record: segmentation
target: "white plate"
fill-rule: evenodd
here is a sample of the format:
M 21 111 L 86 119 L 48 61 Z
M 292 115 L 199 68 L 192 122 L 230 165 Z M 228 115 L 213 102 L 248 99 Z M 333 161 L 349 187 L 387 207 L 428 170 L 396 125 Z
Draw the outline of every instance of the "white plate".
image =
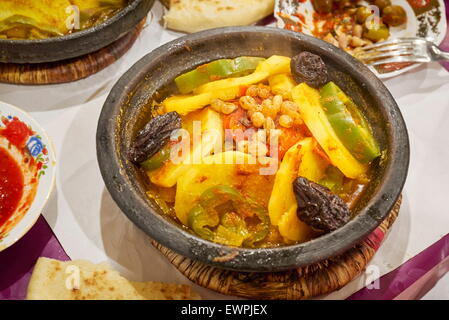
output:
M 18 148 L 12 145 L 8 151 L 16 160 L 22 157 L 31 157 L 35 160 L 28 163 L 32 165 L 21 165 L 22 171 L 25 177 L 24 181 L 31 181 L 27 177 L 28 174 L 36 177 L 37 183 L 34 184 L 36 192 L 21 212 L 18 208 L 0 229 L 0 251 L 1 251 L 12 245 L 27 233 L 35 223 L 40 215 L 54 187 L 55 179 L 55 156 L 52 144 L 46 133 L 30 115 L 16 107 L 0 101 L 0 130 L 4 129 L 12 121 L 20 121 L 28 126 L 32 133 L 26 136 L 26 142 L 23 148 Z M 0 144 L 4 150 L 8 141 L 0 132 Z M 32 191 L 25 191 L 22 197 L 22 201 L 27 194 L 31 195 Z M 5 229 L 6 224 L 11 226 Z M 30 185 L 28 183 L 25 188 Z
M 447 27 L 444 0 L 391 0 L 392 4 L 399 5 L 403 7 L 407 14 L 407 21 L 404 25 L 397 27 L 390 27 L 390 39 L 401 37 L 412 37 L 416 36 L 430 39 L 435 43 L 439 45 L 444 39 Z M 314 9 L 310 0 L 276 0 L 275 15 L 277 22 L 277 26 L 281 28 L 290 29 L 289 26 L 300 26 L 303 33 L 311 35 L 314 27 L 313 18 Z M 387 71 L 375 68 L 369 68 L 380 78 L 389 78 L 403 73 L 421 65 L 417 63 L 400 68 L 396 70 Z M 299 13 L 305 18 L 302 22 L 295 14 Z

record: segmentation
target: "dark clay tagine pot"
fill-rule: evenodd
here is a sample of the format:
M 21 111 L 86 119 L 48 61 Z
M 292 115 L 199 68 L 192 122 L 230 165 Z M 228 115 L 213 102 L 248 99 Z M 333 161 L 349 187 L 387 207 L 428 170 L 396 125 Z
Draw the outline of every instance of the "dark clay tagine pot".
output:
M 409 159 L 409 146 L 407 130 L 397 104 L 385 86 L 368 68 L 348 54 L 326 42 L 301 34 L 274 28 L 260 27 L 231 27 L 211 30 L 179 38 L 155 50 L 143 58 L 124 74 L 112 90 L 104 105 L 98 124 L 97 139 L 97 149 L 99 164 L 106 185 L 113 198 L 124 213 L 149 236 L 161 244 L 188 258 L 219 267 L 239 271 L 279 271 L 312 264 L 343 253 L 367 236 L 386 218 L 401 193 L 407 174 Z M 386 156 L 376 164 L 374 177 L 355 208 L 355 215 L 351 221 L 335 231 L 305 243 L 274 248 L 252 249 L 229 247 L 204 240 L 182 228 L 176 221 L 164 214 L 155 202 L 147 197 L 145 193 L 148 182 L 144 175 L 126 156 L 136 132 L 144 125 L 143 118 L 148 120 L 151 110 L 151 98 L 156 94 L 161 98 L 168 94 L 164 88 L 169 88 L 175 77 L 198 66 L 217 59 L 244 56 L 268 57 L 274 55 L 293 56 L 303 51 L 309 51 L 320 56 L 327 65 L 330 79 L 351 96 L 371 124 L 375 136 Z M 216 259 L 227 255 L 232 259 Z
M 90 28 L 64 36 L 44 39 L 32 40 L 10 40 L 0 39 L 0 63 L 41 63 L 59 61 L 77 57 L 94 52 L 105 47 L 124 36 L 134 28 L 141 20 L 145 18 L 152 7 L 155 0 L 133 0 L 122 10 L 114 16 L 102 23 Z

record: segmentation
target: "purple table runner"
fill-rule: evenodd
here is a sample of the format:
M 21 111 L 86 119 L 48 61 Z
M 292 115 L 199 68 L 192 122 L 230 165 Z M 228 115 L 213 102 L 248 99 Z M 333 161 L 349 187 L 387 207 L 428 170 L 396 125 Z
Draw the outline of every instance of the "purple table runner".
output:
M 379 289 L 373 289 L 363 288 L 348 298 L 350 300 L 366 300 L 370 299 L 381 300 L 404 299 L 419 299 L 432 288 L 435 283 L 449 270 L 449 234 L 406 262 L 394 270 L 386 274 L 379 279 Z
M 39 257 L 46 257 L 66 261 L 70 259 L 60 244 L 43 216 L 40 216 L 37 222 L 27 234 L 19 241 L 12 246 L 0 253 L 0 300 L 24 299 L 26 295 L 28 283 L 34 266 Z

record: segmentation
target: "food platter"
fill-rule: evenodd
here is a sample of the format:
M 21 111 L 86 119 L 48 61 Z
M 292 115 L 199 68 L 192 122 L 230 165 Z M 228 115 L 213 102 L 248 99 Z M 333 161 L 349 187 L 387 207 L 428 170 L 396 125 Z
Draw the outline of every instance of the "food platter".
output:
M 9 202 L 9 210 L 1 213 L 9 212 L 7 216 L 2 216 L 2 225 L 0 225 L 0 251 L 4 250 L 20 239 L 34 224 L 40 215 L 54 187 L 56 167 L 55 156 L 51 142 L 46 133 L 31 116 L 14 106 L 0 102 L 0 148 L 4 156 L 8 157 L 11 164 L 18 169 L 17 176 L 18 182 L 23 175 L 22 189 L 15 194 L 8 193 L 6 199 L 15 200 L 9 197 L 16 197 L 14 206 Z M 13 186 L 3 185 L 2 192 L 8 192 Z M 10 183 L 12 176 L 8 180 L 4 183 Z M 13 170 L 8 170 L 10 174 Z
M 443 0 L 436 0 L 432 1 L 428 0 L 420 1 L 393 0 L 392 4 L 401 6 L 407 12 L 407 19 L 405 24 L 397 27 L 390 27 L 390 39 L 401 37 L 419 37 L 428 38 L 438 45 L 442 42 L 446 34 L 447 24 L 445 17 L 445 4 Z M 289 0 L 279 0 L 276 2 L 275 15 L 277 22 L 277 26 L 281 28 L 292 29 L 300 28 L 301 32 L 311 35 L 315 27 L 314 16 L 315 11 L 310 0 L 301 1 Z M 396 64 L 384 69 L 375 68 L 369 67 L 379 78 L 383 79 L 396 76 L 420 66 L 417 64 L 400 66 Z M 361 3 L 367 3 L 362 1 Z

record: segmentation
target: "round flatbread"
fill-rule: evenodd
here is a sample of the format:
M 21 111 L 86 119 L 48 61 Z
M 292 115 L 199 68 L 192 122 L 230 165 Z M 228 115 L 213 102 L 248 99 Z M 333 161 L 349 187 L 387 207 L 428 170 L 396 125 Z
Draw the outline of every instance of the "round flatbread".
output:
M 199 1 L 197 0 L 171 0 L 169 9 L 164 18 L 165 23 L 167 27 L 174 30 L 192 33 L 208 29 L 220 27 L 250 25 L 271 14 L 274 10 L 274 0 L 206 0 Z
M 28 300 L 196 300 L 201 299 L 199 295 L 192 291 L 190 285 L 172 284 L 154 282 L 135 282 L 127 280 L 105 263 L 97 264 L 82 260 L 70 261 L 64 262 L 52 259 L 40 257 L 35 266 L 28 286 L 27 297 Z

